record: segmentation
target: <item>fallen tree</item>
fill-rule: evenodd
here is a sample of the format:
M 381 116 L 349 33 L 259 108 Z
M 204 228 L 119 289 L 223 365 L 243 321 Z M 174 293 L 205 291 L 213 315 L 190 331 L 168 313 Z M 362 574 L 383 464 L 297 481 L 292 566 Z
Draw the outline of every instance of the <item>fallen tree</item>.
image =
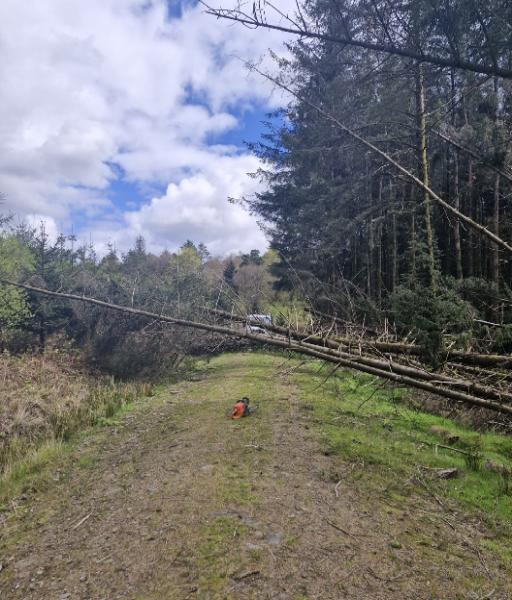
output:
M 225 319 L 238 321 L 261 327 L 273 332 L 290 337 L 296 340 L 301 340 L 338 351 L 342 346 L 349 349 L 354 348 L 360 350 L 375 350 L 381 353 L 396 355 L 404 355 L 421 356 L 424 352 L 423 348 L 416 344 L 400 342 L 392 342 L 355 338 L 322 336 L 315 332 L 304 329 L 279 326 L 262 322 L 256 318 L 249 318 L 222 310 L 205 308 L 206 311 Z M 512 368 L 512 356 L 489 354 L 474 353 L 451 349 L 445 351 L 441 357 L 444 362 L 455 362 L 476 367 Z
M 435 381 L 417 377 L 415 373 L 409 371 L 408 374 L 394 370 L 394 364 L 386 363 L 369 362 L 353 355 L 344 353 L 334 352 L 328 348 L 323 348 L 301 340 L 294 340 L 291 336 L 279 338 L 252 332 L 245 327 L 237 329 L 225 326 L 194 321 L 151 312 L 146 310 L 123 306 L 81 295 L 53 291 L 7 280 L 0 279 L 0 284 L 14 286 L 35 293 L 55 298 L 88 303 L 115 311 L 185 327 L 248 339 L 264 345 L 277 347 L 293 352 L 303 354 L 329 362 L 341 367 L 349 368 L 389 380 L 401 385 L 421 389 L 448 399 L 470 405 L 497 411 L 504 414 L 512 415 L 512 405 L 480 396 L 453 388 L 453 382 L 448 383 L 448 379 L 442 379 Z
M 317 351 L 321 348 L 322 353 L 342 359 L 354 361 L 365 366 L 393 372 L 404 376 L 411 377 L 433 383 L 441 383 L 449 387 L 461 389 L 481 397 L 503 401 L 512 402 L 512 393 L 479 383 L 469 379 L 454 378 L 442 373 L 433 373 L 419 366 L 414 366 L 400 363 L 388 357 L 377 358 L 373 356 L 366 356 L 361 353 L 361 347 L 356 345 L 358 353 L 345 352 L 340 345 L 336 346 L 333 340 L 327 338 L 296 331 L 280 326 L 269 324 L 256 317 L 243 317 L 226 312 L 207 308 L 207 312 L 226 318 L 230 318 L 240 322 L 261 327 L 271 332 L 286 336 L 300 346 L 312 350 Z

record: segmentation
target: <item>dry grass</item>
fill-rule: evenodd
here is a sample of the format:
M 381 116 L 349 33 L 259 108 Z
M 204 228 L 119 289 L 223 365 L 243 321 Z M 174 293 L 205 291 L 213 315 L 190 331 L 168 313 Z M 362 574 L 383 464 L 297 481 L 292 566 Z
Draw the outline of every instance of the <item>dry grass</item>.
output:
M 110 417 L 122 406 L 136 399 L 138 395 L 148 395 L 143 385 L 115 383 L 111 378 L 86 372 L 78 353 L 68 350 L 51 349 L 44 355 L 11 356 L 4 353 L 0 357 L 0 473 L 5 473 L 17 461 L 49 441 L 65 441 L 75 432 L 85 426 L 93 424 L 100 418 Z

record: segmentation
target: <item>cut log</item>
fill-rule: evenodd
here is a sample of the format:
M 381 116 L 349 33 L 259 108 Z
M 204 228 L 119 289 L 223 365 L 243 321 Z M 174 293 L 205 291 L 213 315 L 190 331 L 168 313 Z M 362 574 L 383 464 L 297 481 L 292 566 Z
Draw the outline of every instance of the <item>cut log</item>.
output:
M 436 472 L 436 476 L 440 479 L 450 479 L 458 477 L 459 473 L 458 469 L 456 468 L 446 468 L 448 469 L 444 469 L 438 470 Z

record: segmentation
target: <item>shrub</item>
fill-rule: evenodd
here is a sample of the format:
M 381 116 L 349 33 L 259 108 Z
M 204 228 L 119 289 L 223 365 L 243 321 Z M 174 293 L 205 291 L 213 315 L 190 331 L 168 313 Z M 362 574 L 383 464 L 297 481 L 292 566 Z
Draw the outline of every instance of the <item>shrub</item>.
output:
M 471 304 L 461 298 L 453 288 L 445 285 L 434 293 L 430 288 L 419 284 L 412 288 L 401 286 L 390 296 L 390 313 L 400 333 L 405 335 L 412 334 L 424 350 L 424 357 L 433 367 L 437 367 L 442 357 L 443 343 L 446 339 L 456 341 L 460 346 L 472 336 L 467 334 L 472 330 L 475 311 Z

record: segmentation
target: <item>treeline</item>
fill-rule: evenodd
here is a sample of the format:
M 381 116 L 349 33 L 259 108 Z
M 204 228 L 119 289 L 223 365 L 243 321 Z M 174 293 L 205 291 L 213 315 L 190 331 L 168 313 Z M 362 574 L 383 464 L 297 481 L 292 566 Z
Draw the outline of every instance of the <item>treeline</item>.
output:
M 14 224 L 12 220 L 3 218 L 0 233 L 0 278 L 26 283 L 55 291 L 62 291 L 88 296 L 126 306 L 141 308 L 160 314 L 170 314 L 184 318 L 196 315 L 205 305 L 229 309 L 235 304 L 242 310 L 256 312 L 265 309 L 273 299 L 272 282 L 269 267 L 276 255 L 270 252 L 262 256 L 256 249 L 247 254 L 225 258 L 212 257 L 204 244 L 186 241 L 177 252 L 150 253 L 147 249 L 144 239 L 140 236 L 129 251 L 120 256 L 112 246 L 106 255 L 99 258 L 92 244 L 88 246 L 78 245 L 75 237 L 61 235 L 53 242 L 49 238 L 42 223 L 38 229 Z M 96 307 L 46 298 L 7 286 L 0 286 L 0 350 L 16 353 L 27 351 L 44 352 L 49 341 L 58 338 L 69 340 L 84 352 L 90 365 L 123 377 L 158 374 L 175 369 L 189 355 L 206 353 L 230 343 L 217 336 L 179 329 L 167 324 L 129 317 Z
M 291 43 L 292 59 L 279 59 L 279 84 L 294 94 L 281 126 L 270 125 L 265 138 L 253 148 L 269 167 L 259 173 L 269 187 L 252 202 L 252 209 L 268 223 L 273 247 L 283 259 L 275 269 L 281 288 L 301 288 L 320 311 L 383 328 L 388 322 L 402 334 L 412 333 L 435 351 L 446 336 L 463 346 L 512 351 L 512 256 L 485 234 L 441 206 L 419 183 L 391 164 L 393 160 L 457 211 L 504 240 L 512 240 L 512 80 L 498 74 L 512 66 L 511 3 L 494 0 L 485 3 L 469 0 L 396 3 L 385 0 L 309 0 L 302 4 L 302 13 L 284 24 L 303 35 Z M 238 11 L 224 11 L 225 17 L 255 22 L 263 28 L 273 21 L 271 4 L 266 11 L 244 16 Z M 364 41 L 389 48 L 394 52 L 379 52 L 360 44 Z M 380 149 L 381 155 L 347 133 L 347 129 Z M 455 66 L 444 66 L 426 59 L 434 55 Z M 480 73 L 466 67 L 456 68 L 465 62 L 480 66 Z M 427 58 L 421 62 L 410 58 L 411 52 Z M 491 74 L 481 74 L 488 64 Z

